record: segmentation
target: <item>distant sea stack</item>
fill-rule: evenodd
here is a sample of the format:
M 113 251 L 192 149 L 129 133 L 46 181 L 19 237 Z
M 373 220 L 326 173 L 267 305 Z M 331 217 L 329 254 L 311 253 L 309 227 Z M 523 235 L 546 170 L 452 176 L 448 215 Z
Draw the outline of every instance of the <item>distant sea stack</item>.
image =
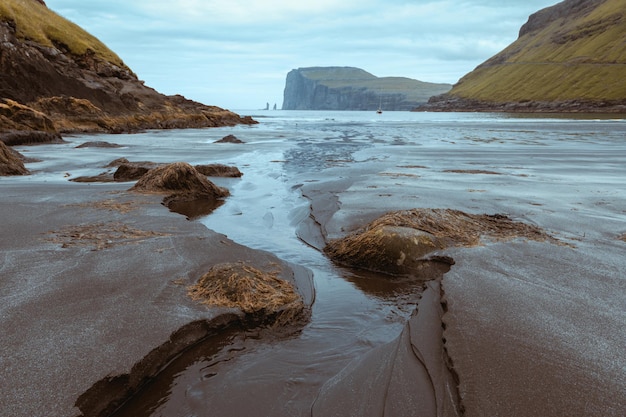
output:
M 428 104 L 417 109 L 432 111 L 488 111 L 523 112 L 613 112 L 626 113 L 626 41 L 626 8 L 623 0 L 567 0 L 532 15 L 520 31 L 518 39 L 506 49 L 479 66 L 460 80 L 449 93 L 432 98 Z
M 375 110 L 381 107 L 386 111 L 410 110 L 421 104 L 426 103 L 431 96 L 448 92 L 452 86 L 448 84 L 435 84 L 402 77 L 377 77 L 361 69 L 352 67 L 310 67 L 291 70 L 287 75 L 282 110 Z
M 49 10 L 43 0 L 1 0 L 0 5 L 0 141 L 6 134 L 16 137 L 15 132 L 43 132 L 51 137 L 70 132 L 130 132 L 145 129 L 153 129 L 220 126 L 255 122 L 219 107 L 203 105 L 180 96 L 165 96 L 146 86 L 121 59 L 101 42 L 78 26 Z M 17 135 L 27 139 L 28 135 Z

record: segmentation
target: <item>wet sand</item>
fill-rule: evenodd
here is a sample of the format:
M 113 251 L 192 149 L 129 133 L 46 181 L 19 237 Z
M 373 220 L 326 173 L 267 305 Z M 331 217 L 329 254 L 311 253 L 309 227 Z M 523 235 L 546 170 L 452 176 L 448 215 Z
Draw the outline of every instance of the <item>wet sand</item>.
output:
M 75 403 L 87 414 L 116 397 L 115 384 L 102 384 L 93 391 L 92 387 L 99 381 L 138 372 L 130 380 L 153 373 L 190 345 L 229 325 L 234 328 L 245 329 L 245 321 L 239 310 L 209 308 L 187 297 L 187 288 L 214 264 L 225 262 L 245 262 L 275 271 L 278 266 L 282 278 L 295 282 L 309 305 L 313 296 L 309 274 L 300 268 L 294 269 L 270 254 L 241 246 L 195 222 L 191 222 L 161 205 L 162 196 L 149 196 L 125 192 L 129 184 L 30 184 L 26 182 L 11 184 L 4 181 L 0 209 L 2 214 L 1 267 L 0 350 L 2 354 L 0 384 L 2 416 L 72 416 L 81 414 Z
M 626 172 L 618 161 L 625 156 L 623 142 L 611 142 L 606 149 L 594 143 L 567 144 L 563 150 L 552 151 L 548 140 L 526 150 L 507 151 L 507 146 L 476 150 L 456 144 L 447 150 L 423 148 L 408 157 L 387 147 L 382 154 L 367 150 L 358 154 L 362 160 L 387 157 L 396 163 L 382 173 L 392 172 L 394 182 L 383 178 L 354 181 L 331 199 L 341 201 L 340 209 L 330 216 L 327 210 L 319 210 L 327 237 L 335 238 L 357 229 L 387 211 L 420 207 L 443 207 L 479 213 L 503 213 L 553 234 L 562 244 L 521 240 L 506 243 L 487 240 L 477 247 L 449 249 L 445 251 L 456 263 L 441 281 L 442 300 L 447 305 L 442 320 L 445 351 L 451 361 L 451 369 L 458 379 L 459 402 L 463 416 L 621 416 L 626 408 L 626 358 L 624 354 L 626 335 L 626 260 L 621 233 L 625 226 L 626 189 L 619 179 Z M 363 371 L 357 368 L 350 377 L 345 377 L 344 392 L 350 392 Z M 445 166 L 480 166 L 480 171 L 446 171 Z M 352 415 L 384 415 L 381 407 Z M 412 415 L 420 406 L 396 413 L 391 415 Z M 426 415 L 457 415 L 439 410 Z M 372 388 L 366 395 L 377 395 L 379 388 Z M 499 171 L 502 175 L 487 174 L 486 169 Z M 419 179 L 410 178 L 409 173 L 419 174 Z M 320 185 L 316 184 L 309 187 L 319 191 Z
M 504 213 L 516 220 L 540 227 L 562 242 L 484 241 L 478 246 L 445 250 L 456 263 L 434 286 L 431 282 L 412 316 L 387 306 L 403 303 L 413 306 L 420 292 L 410 283 L 390 291 L 382 277 L 339 270 L 346 282 L 315 273 L 320 297 L 314 305 L 313 322 L 298 335 L 281 342 L 259 332 L 236 332 L 209 343 L 210 349 L 188 355 L 158 379 L 155 396 L 130 408 L 127 415 L 152 415 L 155 402 L 163 416 L 260 413 L 267 415 L 393 415 L 482 416 L 621 416 L 626 408 L 626 359 L 623 354 L 626 334 L 625 242 L 624 143 L 603 136 L 622 125 L 535 126 L 536 121 L 518 127 L 465 125 L 421 130 L 414 141 L 404 132 L 390 134 L 392 145 L 370 146 L 371 137 L 351 137 L 353 126 L 327 121 L 328 138 L 339 132 L 336 154 L 323 142 L 317 145 L 301 130 L 283 134 L 303 140 L 301 146 L 274 140 L 276 133 L 254 130 L 236 133 L 258 153 L 236 159 L 237 148 L 217 162 L 232 162 L 244 171 L 243 180 L 224 180 L 233 195 L 205 224 L 226 225 L 231 239 L 248 244 L 257 233 L 263 246 L 277 239 L 276 255 L 298 264 L 311 255 L 302 248 L 290 253 L 293 241 L 284 239 L 279 223 L 285 211 L 289 214 L 287 233 L 295 233 L 311 247 L 321 249 L 326 239 L 341 237 L 388 211 L 417 208 L 448 208 L 478 214 Z M 10 278 L 2 288 L 2 330 L 12 337 L 3 339 L 2 403 L 15 415 L 63 415 L 96 379 L 124 372 L 177 329 L 198 319 L 211 319 L 213 312 L 180 302 L 185 292 L 176 282 L 182 271 L 189 281 L 202 266 L 240 256 L 274 263 L 272 256 L 236 245 L 197 222 L 189 222 L 150 199 L 131 214 L 64 205 L 68 202 L 110 199 L 99 190 L 118 191 L 130 187 L 126 184 L 99 185 L 53 184 L 30 188 L 25 180 L 13 185 L 3 180 L 1 193 L 12 197 L 0 203 L 13 239 L 2 239 L 2 275 Z M 120 221 L 121 217 L 134 219 L 131 225 L 141 243 L 115 246 L 97 252 L 85 247 L 59 248 L 59 242 L 45 240 L 48 233 L 76 223 Z M 345 314 L 352 309 L 357 317 L 342 327 L 327 317 Z M 304 211 L 295 197 L 284 207 L 276 202 L 299 193 L 309 199 Z M 347 283 L 360 291 L 353 303 L 338 285 Z M 423 146 L 421 142 L 428 133 L 443 138 L 435 145 Z M 128 288 L 129 253 L 138 277 Z M 82 294 L 78 303 L 59 304 L 67 295 Z M 322 333 L 334 350 L 312 336 Z M 156 154 L 160 161 L 176 154 L 168 151 Z M 94 311 L 81 319 L 80 308 Z M 156 279 L 155 266 L 167 276 Z M 374 299 L 373 307 L 357 310 Z M 98 157 L 110 162 L 113 153 Z M 140 231 L 159 233 L 145 238 Z M 58 280 L 69 275 L 67 287 Z M 110 327 L 121 328 L 120 338 Z

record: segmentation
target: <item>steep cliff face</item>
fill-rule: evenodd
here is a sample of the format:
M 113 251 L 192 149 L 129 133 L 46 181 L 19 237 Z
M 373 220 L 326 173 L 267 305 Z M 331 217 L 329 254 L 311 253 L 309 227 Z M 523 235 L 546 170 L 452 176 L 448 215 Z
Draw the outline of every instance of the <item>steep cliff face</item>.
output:
M 481 65 L 461 79 L 449 93 L 431 99 L 427 105 L 420 108 L 426 110 L 499 111 L 592 112 L 626 112 L 626 84 L 622 81 L 626 68 L 626 10 L 623 0 L 567 0 L 532 15 L 520 31 L 519 38 L 507 48 Z
M 379 106 L 389 111 L 404 110 L 410 110 L 421 103 L 425 103 L 432 95 L 444 93 L 452 87 L 448 84 L 438 84 L 428 83 L 401 77 L 377 77 L 361 69 L 350 67 L 311 67 L 291 70 L 287 75 L 282 110 L 376 110 Z
M 79 27 L 49 10 L 42 0 L 3 0 L 0 4 L 0 98 L 4 103 L 15 102 L 30 109 L 34 113 L 44 113 L 52 122 L 55 130 L 61 132 L 112 132 L 131 131 L 148 128 L 205 127 L 254 122 L 217 107 L 203 105 L 178 96 L 165 96 L 144 85 L 119 57 L 97 39 Z M 0 132 L 20 130 L 36 130 L 30 125 L 21 123 L 6 108 L 0 120 Z

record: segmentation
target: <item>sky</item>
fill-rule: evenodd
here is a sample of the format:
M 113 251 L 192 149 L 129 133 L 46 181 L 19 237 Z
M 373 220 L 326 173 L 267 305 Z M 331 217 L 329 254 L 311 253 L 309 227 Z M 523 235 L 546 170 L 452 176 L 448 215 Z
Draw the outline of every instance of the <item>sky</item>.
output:
M 558 0 L 239 0 L 46 0 L 47 6 L 58 14 L 74 22 L 106 44 L 148 85 L 165 94 L 181 94 L 190 99 L 234 110 L 257 109 L 276 103 L 281 109 L 286 76 L 291 69 L 316 66 L 349 66 L 361 68 L 377 76 L 402 76 L 429 82 L 455 83 L 464 75 L 514 41 L 521 27 L 532 13 L 558 3 Z

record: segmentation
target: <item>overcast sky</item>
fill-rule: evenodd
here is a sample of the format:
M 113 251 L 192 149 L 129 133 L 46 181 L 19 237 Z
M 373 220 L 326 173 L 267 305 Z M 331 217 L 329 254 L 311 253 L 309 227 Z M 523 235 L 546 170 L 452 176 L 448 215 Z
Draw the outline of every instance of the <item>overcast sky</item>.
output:
M 231 0 L 46 0 L 48 7 L 96 36 L 121 57 L 126 64 L 148 85 L 165 94 L 181 94 L 191 99 L 234 110 L 263 108 L 267 102 L 281 106 L 286 75 L 292 68 L 313 66 L 352 66 L 361 68 L 377 76 L 403 76 L 424 81 L 453 83 L 515 40 L 520 28 L 535 11 L 556 4 L 557 0 Z

